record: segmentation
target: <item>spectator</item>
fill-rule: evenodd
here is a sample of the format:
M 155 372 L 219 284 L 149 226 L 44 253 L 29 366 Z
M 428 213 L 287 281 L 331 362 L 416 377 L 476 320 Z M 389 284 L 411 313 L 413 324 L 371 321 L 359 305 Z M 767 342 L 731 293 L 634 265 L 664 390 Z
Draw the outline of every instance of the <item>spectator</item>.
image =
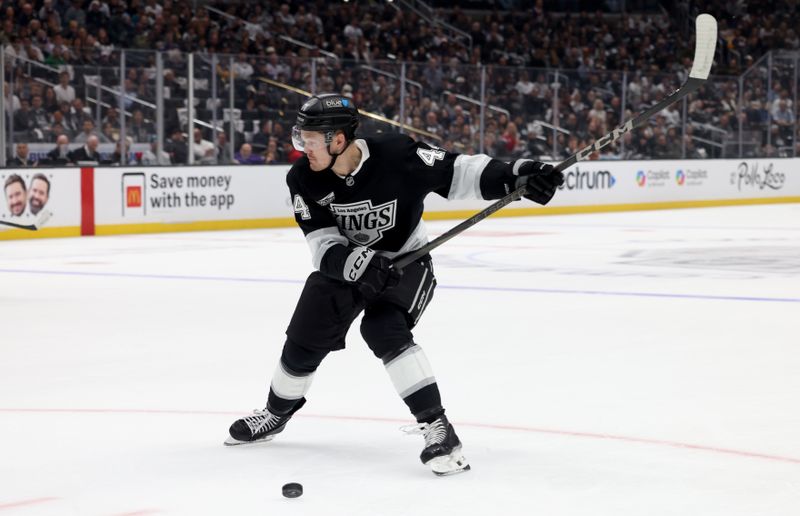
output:
M 86 12 L 83 8 L 83 0 L 72 0 L 70 7 L 68 7 L 64 13 L 64 21 L 67 23 L 75 22 L 79 26 L 85 26 L 86 18 Z
M 267 77 L 276 81 L 282 75 L 289 75 L 290 69 L 286 64 L 280 61 L 274 47 L 270 46 L 266 51 L 268 59 L 265 69 Z
M 49 55 L 45 59 L 45 64 L 54 67 L 61 67 L 66 64 L 69 56 L 69 51 L 62 45 L 54 45 L 53 49 Z M 58 35 L 56 39 L 60 39 L 60 35 Z
M 34 44 L 28 36 L 23 39 L 23 51 L 25 55 L 29 60 L 38 62 L 39 63 L 44 63 L 44 55 L 40 48 Z M 25 6 L 30 6 L 30 4 L 25 4 Z
M 215 149 L 214 143 L 203 138 L 201 129 L 195 127 L 194 132 L 194 144 L 193 148 L 194 156 L 194 162 L 198 164 L 217 164 Z
M 181 128 L 175 128 L 172 133 L 171 138 L 166 144 L 164 149 L 169 155 L 172 164 L 179 165 L 177 164 L 183 165 L 187 164 L 188 158 L 188 146 Z
M 122 141 L 116 141 L 115 150 L 110 159 L 107 163 L 115 165 L 137 164 L 135 156 L 131 156 L 130 150 L 133 143 L 133 139 L 127 136 L 126 135 L 124 148 L 125 156 L 125 160 L 123 163 L 122 146 Z
M 31 138 L 33 129 L 35 128 L 35 121 L 30 108 L 30 102 L 26 99 L 22 99 L 20 109 L 13 112 L 14 131 L 17 132 L 25 133 L 27 138 Z
M 285 142 L 283 145 L 283 153 L 287 163 L 293 164 L 298 159 L 303 156 L 302 152 L 294 148 L 293 144 L 289 142 Z
M 109 12 L 107 7 L 98 0 L 92 0 L 89 6 L 89 9 L 85 16 L 86 22 L 86 26 L 91 32 L 96 33 L 100 28 L 105 27 L 108 23 L 108 16 Z M 104 11 L 103 7 L 106 7 Z
M 262 156 L 252 153 L 252 148 L 250 144 L 245 143 L 240 147 L 240 151 L 235 155 L 235 161 L 239 164 L 264 164 L 264 159 Z
M 6 103 L 6 109 L 10 111 L 17 111 L 21 109 L 21 104 L 19 96 L 15 94 L 11 95 L 10 87 L 8 82 L 4 82 L 4 100 Z
M 27 143 L 18 143 L 16 146 L 15 156 L 7 161 L 7 166 L 11 168 L 12 167 L 24 168 L 31 167 L 37 167 L 39 163 L 35 160 L 32 160 L 29 155 L 29 148 Z
M 363 31 L 359 25 L 358 20 L 350 20 L 350 22 L 345 25 L 343 33 L 346 38 L 357 41 L 364 37 Z
M 265 164 L 276 164 L 285 162 L 282 155 L 282 149 L 279 149 L 277 139 L 271 138 L 268 143 L 266 150 L 264 153 L 264 160 Z
M 222 165 L 226 165 L 234 163 L 234 161 L 231 150 L 231 146 L 228 141 L 227 134 L 223 131 L 217 132 L 217 142 L 215 147 L 217 164 Z
M 776 125 L 778 126 L 780 135 L 785 139 L 789 136 L 790 137 L 794 123 L 795 117 L 786 99 L 779 99 L 777 108 L 773 113 L 773 119 Z
M 43 106 L 43 100 L 42 96 L 37 94 L 32 98 L 32 107 L 30 113 L 33 120 L 33 128 L 39 130 L 38 140 L 43 140 L 45 132 L 49 132 L 50 128 L 50 116 Z
M 426 117 L 424 130 L 428 132 L 434 134 L 438 135 L 442 135 L 444 131 L 441 125 L 438 121 L 436 111 L 432 110 L 427 112 Z
M 285 29 L 295 25 L 296 21 L 294 16 L 290 12 L 290 6 L 284 3 L 280 7 L 278 11 L 275 16 L 275 21 L 285 26 Z
M 272 120 L 264 120 L 261 127 L 261 131 L 253 136 L 251 144 L 258 149 L 266 149 L 270 140 L 272 136 Z
M 45 89 L 43 101 L 43 106 L 48 113 L 53 113 L 59 110 L 59 105 L 54 88 L 49 87 Z
M 102 130 L 98 136 L 103 143 L 115 142 L 120 139 L 120 133 L 118 127 L 114 126 L 109 122 L 105 122 L 102 126 Z
M 666 159 L 678 157 L 680 154 L 675 147 L 675 142 L 669 142 L 666 134 L 662 133 L 655 137 L 655 143 L 652 150 L 652 157 L 656 159 Z
M 61 17 L 59 11 L 53 7 L 53 0 L 44 0 L 42 6 L 38 12 L 38 18 L 42 23 L 46 23 L 52 18 L 54 19 L 56 24 L 59 26 L 61 25 Z
M 431 57 L 428 61 L 428 63 L 423 74 L 424 79 L 428 86 L 430 88 L 435 92 L 441 90 L 443 79 L 444 78 L 442 68 L 437 57 Z
M 101 121 L 101 126 L 106 126 L 104 125 L 109 124 L 116 129 L 120 128 L 119 112 L 117 108 L 111 105 L 107 110 L 105 115 Z
M 240 51 L 237 61 L 233 65 L 233 70 L 234 76 L 236 80 L 249 80 L 253 74 L 254 70 L 245 53 Z
M 508 122 L 503 133 L 500 138 L 503 144 L 501 155 L 515 157 L 518 151 L 518 145 L 520 144 L 520 140 L 516 125 L 512 122 Z
M 110 141 L 107 137 L 99 134 L 95 131 L 95 127 L 94 122 L 91 118 L 85 118 L 82 123 L 82 131 L 76 135 L 73 141 L 77 143 L 83 143 L 87 142 L 90 137 L 93 136 L 97 137 L 100 141 L 106 142 Z
M 59 110 L 54 115 L 54 120 L 51 126 L 49 141 L 53 142 L 57 140 L 62 134 L 66 134 L 61 123 L 61 121 L 57 119 L 61 118 Z
M 85 143 L 82 147 L 75 149 L 68 154 L 68 161 L 79 165 L 83 163 L 93 163 L 98 164 L 100 161 L 100 156 L 98 151 L 99 143 L 99 138 L 95 134 L 91 134 L 86 138 Z
M 153 141 L 150 145 L 150 149 L 143 153 L 141 161 L 141 165 L 171 165 L 170 155 L 162 149 L 160 156 L 158 153 L 157 146 L 157 142 Z
M 173 70 L 167 68 L 164 72 L 164 77 L 163 82 L 165 93 L 164 92 L 165 98 L 172 99 L 185 97 L 186 95 L 185 89 L 178 81 Z
M 588 111 L 601 97 L 607 106 L 605 128 L 618 125 L 622 107 L 611 99 L 621 97 L 622 74 L 593 69 L 642 70 L 640 74 L 629 73 L 626 106 L 630 115 L 677 87 L 661 75 L 684 74 L 691 64 L 691 38 L 681 38 L 682 31 L 664 29 L 663 18 L 606 18 L 591 31 L 583 30 L 593 16 L 561 17 L 539 10 L 492 13 L 477 10 L 468 17 L 457 9 L 440 14 L 455 26 L 474 35 L 475 52 L 469 53 L 437 30 L 421 29 L 417 17 L 385 9 L 356 5 L 349 7 L 344 18 L 327 5 L 310 15 L 307 6 L 274 0 L 250 10 L 218 2 L 211 3 L 242 19 L 236 21 L 214 20 L 203 10 L 193 11 L 184 0 L 160 4 L 157 0 L 41 0 L 4 3 L 0 37 L 10 61 L 15 57 L 44 61 L 54 67 L 64 67 L 79 97 L 82 92 L 72 68 L 82 65 L 114 66 L 113 49 L 123 47 L 157 48 L 167 53 L 165 87 L 173 100 L 185 100 L 185 59 L 180 52 L 191 50 L 238 54 L 234 72 L 239 78 L 265 76 L 311 90 L 309 59 L 316 58 L 318 50 L 286 48 L 280 36 L 289 36 L 342 56 L 369 59 L 417 60 L 407 68 L 407 78 L 425 84 L 424 95 L 440 100 L 445 89 L 479 99 L 479 74 L 463 64 L 520 64 L 530 67 L 580 68 L 578 74 L 565 70 L 557 77 L 562 91 L 579 91 L 585 95 L 570 107 L 564 98 L 554 98 L 547 73 L 522 69 L 517 77 L 503 66 L 488 70 L 486 87 L 490 102 L 528 118 L 542 118 L 559 125 L 569 116 L 577 114 L 581 139 L 587 137 Z M 728 44 L 720 48 L 714 72 L 723 75 L 751 67 L 767 48 L 797 48 L 799 38 L 793 26 L 792 9 L 784 2 L 772 3 L 766 12 L 759 2 L 736 7 L 736 17 L 722 7 L 715 12 L 720 23 L 720 35 Z M 317 88 L 346 92 L 345 85 L 355 85 L 347 94 L 371 110 L 399 120 L 399 91 L 392 81 L 344 65 L 317 68 Z M 770 87 L 758 66 L 744 80 L 744 106 L 761 101 L 764 118 L 777 111 L 780 99 L 789 99 L 789 111 L 796 119 L 797 109 L 791 105 L 793 75 L 776 66 Z M 691 120 L 716 126 L 721 114 L 742 114 L 736 82 L 720 81 L 717 88 L 706 88 L 692 97 L 703 101 L 690 107 Z M 416 114 L 419 93 L 412 88 L 406 98 L 404 124 L 419 116 L 423 128 L 428 111 L 434 111 L 447 139 L 460 134 L 463 123 L 478 124 L 477 115 L 460 121 L 447 100 L 448 116 L 428 105 Z M 50 89 L 34 91 L 35 82 L 23 77 L 20 66 L 13 90 L 19 96 L 7 104 L 20 112 L 20 98 L 31 104 L 36 93 L 44 97 L 43 107 L 51 112 Z M 259 119 L 274 118 L 274 109 L 281 104 L 281 94 L 255 84 L 270 102 L 257 102 Z M 767 119 L 760 128 L 749 117 L 762 114 L 746 111 L 742 129 L 767 140 Z M 64 121 L 49 123 L 53 136 L 60 122 L 67 135 L 74 135 L 85 115 L 78 115 L 75 128 L 64 113 Z M 140 98 L 151 98 L 137 74 L 124 89 Z M 666 113 L 668 126 L 682 123 L 680 105 Z M 266 47 L 266 57 L 253 72 L 251 55 Z M 496 124 L 497 137 L 506 130 L 507 121 Z M 558 105 L 559 120 L 552 120 L 554 100 Z M 174 105 L 167 105 L 166 116 L 170 125 Z M 525 127 L 515 121 L 520 130 L 520 140 L 526 139 Z M 562 40 L 552 40 L 554 32 L 565 35 Z M 23 134 L 30 130 L 14 123 Z M 263 112 L 266 105 L 272 108 L 267 116 Z M 795 143 L 787 133 L 785 143 Z M 595 122 L 592 131 L 603 129 Z M 42 138 L 36 133 L 24 136 Z
M 126 134 L 132 137 L 135 142 L 149 142 L 156 131 L 152 123 L 145 121 L 141 109 L 135 108 L 132 113 L 132 119 L 128 125 L 126 130 Z
M 92 117 L 92 113 L 88 108 L 84 106 L 83 101 L 80 97 L 76 97 L 72 104 L 70 108 L 70 113 L 72 118 L 76 125 L 76 128 L 80 129 L 83 125 L 83 121 L 88 118 L 91 119 Z
M 72 103 L 76 97 L 75 89 L 69 84 L 70 80 L 68 72 L 64 71 L 59 74 L 59 84 L 52 88 L 59 103 L 64 102 Z
M 61 124 L 64 133 L 71 137 L 77 134 L 82 125 L 82 117 L 80 120 L 81 124 L 78 124 L 77 118 L 73 115 L 70 104 L 65 102 L 60 103 L 58 113 L 60 113 L 59 122 Z M 55 120 L 55 114 L 54 116 L 54 122 Z
M 62 134 L 57 137 L 56 143 L 56 147 L 47 153 L 47 161 L 49 165 L 66 165 L 72 162 L 69 157 L 69 139 L 66 134 Z
M 123 104 L 126 110 L 130 110 L 134 104 L 138 99 L 137 89 L 134 84 L 132 80 L 126 78 L 124 82 L 124 97 Z
M 607 132 L 606 116 L 607 114 L 604 108 L 603 103 L 601 99 L 596 99 L 593 104 L 593 108 L 587 112 L 587 121 L 592 122 L 590 121 L 595 120 L 600 127 L 599 131 L 603 134 Z

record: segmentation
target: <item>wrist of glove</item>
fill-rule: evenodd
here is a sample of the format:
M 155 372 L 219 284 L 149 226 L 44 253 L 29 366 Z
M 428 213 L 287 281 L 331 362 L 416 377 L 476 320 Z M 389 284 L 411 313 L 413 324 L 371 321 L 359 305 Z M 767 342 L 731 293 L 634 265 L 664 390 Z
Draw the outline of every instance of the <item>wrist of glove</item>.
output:
M 357 284 L 360 292 L 367 298 L 375 298 L 399 283 L 402 276 L 402 270 L 394 268 L 391 260 L 366 247 L 360 247 L 353 250 L 346 260 L 344 271 L 344 279 Z
M 518 176 L 515 185 L 517 189 L 524 185 L 526 188 L 525 198 L 542 205 L 546 205 L 552 198 L 555 194 L 556 189 L 563 184 L 564 180 L 563 174 L 556 170 L 554 166 L 541 162 L 528 160 L 518 160 L 514 165 L 514 169 Z

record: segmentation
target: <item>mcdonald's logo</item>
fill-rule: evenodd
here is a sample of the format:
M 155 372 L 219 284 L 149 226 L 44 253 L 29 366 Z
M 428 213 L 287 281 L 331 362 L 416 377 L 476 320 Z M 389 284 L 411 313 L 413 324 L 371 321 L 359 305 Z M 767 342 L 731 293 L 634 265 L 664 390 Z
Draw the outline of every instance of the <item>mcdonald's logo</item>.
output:
M 128 186 L 126 189 L 126 206 L 129 208 L 137 208 L 142 206 L 142 186 Z

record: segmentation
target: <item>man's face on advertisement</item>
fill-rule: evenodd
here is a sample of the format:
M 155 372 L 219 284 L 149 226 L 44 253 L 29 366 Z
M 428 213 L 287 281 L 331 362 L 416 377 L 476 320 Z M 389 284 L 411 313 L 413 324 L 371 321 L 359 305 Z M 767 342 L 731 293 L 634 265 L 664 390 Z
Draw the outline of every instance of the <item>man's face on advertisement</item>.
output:
M 24 213 L 27 197 L 26 192 L 22 184 L 18 182 L 15 182 L 8 185 L 5 190 L 9 209 L 13 216 L 20 216 Z
M 37 178 L 32 181 L 31 187 L 29 193 L 29 202 L 31 211 L 34 215 L 38 214 L 47 202 L 49 198 L 49 187 L 46 181 Z

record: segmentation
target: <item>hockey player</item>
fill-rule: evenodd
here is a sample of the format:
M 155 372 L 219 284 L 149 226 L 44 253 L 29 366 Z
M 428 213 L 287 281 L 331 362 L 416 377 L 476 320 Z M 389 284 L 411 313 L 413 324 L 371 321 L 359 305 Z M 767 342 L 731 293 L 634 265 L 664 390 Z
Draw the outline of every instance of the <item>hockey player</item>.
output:
M 411 331 L 432 299 L 436 282 L 429 254 L 398 271 L 391 260 L 428 243 L 422 216 L 424 199 L 431 191 L 449 199 L 499 199 L 522 184 L 528 184 L 528 198 L 540 204 L 548 203 L 563 180 L 563 175 L 544 163 L 527 160 L 505 163 L 483 155 L 458 155 L 397 134 L 363 139 L 355 137 L 359 114 L 351 99 L 340 95 L 328 94 L 311 97 L 300 109 L 292 135 L 295 147 L 306 154 L 293 165 L 287 176 L 296 219 L 310 247 L 314 269 L 307 280 L 286 333 L 287 338 L 271 382 L 266 408 L 232 423 L 228 445 L 270 440 L 284 429 L 293 414 L 302 407 L 317 367 L 329 352 L 345 348 L 345 335 L 356 317 L 362 312 L 361 334 L 375 356 L 381 359 L 395 388 L 418 422 L 409 431 L 423 434 L 425 442 L 420 460 L 440 476 L 470 469 L 453 426 L 446 417 L 433 371 L 421 347 L 415 343 Z

